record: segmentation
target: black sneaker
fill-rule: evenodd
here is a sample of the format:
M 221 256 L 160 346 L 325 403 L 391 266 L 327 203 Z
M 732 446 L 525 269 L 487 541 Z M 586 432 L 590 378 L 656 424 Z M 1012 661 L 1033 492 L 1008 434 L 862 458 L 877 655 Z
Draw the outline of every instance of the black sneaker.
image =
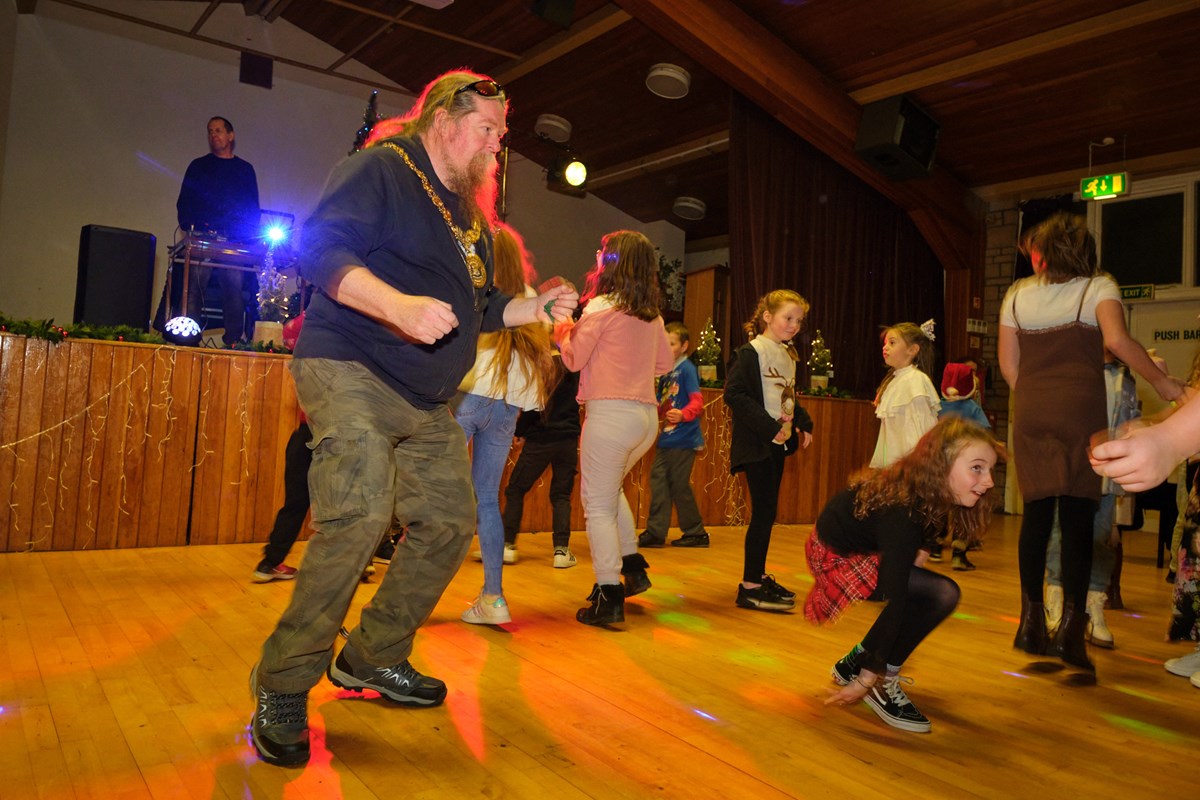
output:
M 942 561 L 942 545 L 932 545 L 929 550 L 930 555 L 928 560 L 935 562 L 939 562 Z
M 780 598 L 786 601 L 794 601 L 796 594 L 774 580 L 773 575 L 768 574 L 763 576 L 761 581 L 763 588 Z
M 655 537 L 647 531 L 639 535 L 638 540 L 638 544 L 639 548 L 660 548 L 664 546 L 665 542 L 665 537 L 660 539 Z
M 252 670 L 250 678 L 251 690 L 257 702 L 251 725 L 253 743 L 259 756 L 264 762 L 276 766 L 298 766 L 306 764 L 310 758 L 309 735 L 307 724 L 307 691 L 295 693 L 283 693 L 271 691 L 257 684 L 257 664 Z
M 359 663 L 351 664 L 359 661 L 348 642 L 328 669 L 327 676 L 334 685 L 344 689 L 360 692 L 364 689 L 372 689 L 393 702 L 404 705 L 423 706 L 436 706 L 443 702 L 447 693 L 446 685 L 441 680 L 423 675 L 415 670 L 407 659 L 390 667 L 376 667 Z
M 952 558 L 952 569 L 956 571 L 973 571 L 977 567 L 967 558 L 966 551 L 955 551 Z
M 895 728 L 911 732 L 926 733 L 931 730 L 931 723 L 910 701 L 901 686 L 901 682 L 912 683 L 911 679 L 897 676 L 878 680 L 869 690 L 864 700 L 884 722 Z
M 857 644 L 853 649 L 835 664 L 832 669 L 832 678 L 841 686 L 849 685 L 858 675 L 861 669 L 858 659 L 862 652 Z
M 704 534 L 684 535 L 675 540 L 671 541 L 671 546 L 678 547 L 707 548 L 710 544 L 709 534 L 705 533 Z
M 390 531 L 381 541 L 373 557 L 374 561 L 385 564 L 390 564 L 396 550 L 396 545 L 393 535 Z
M 794 600 L 785 599 L 770 591 L 765 583 L 759 587 L 749 589 L 739 583 L 736 600 L 736 606 L 743 608 L 772 611 L 784 611 L 791 610 L 795 605 Z

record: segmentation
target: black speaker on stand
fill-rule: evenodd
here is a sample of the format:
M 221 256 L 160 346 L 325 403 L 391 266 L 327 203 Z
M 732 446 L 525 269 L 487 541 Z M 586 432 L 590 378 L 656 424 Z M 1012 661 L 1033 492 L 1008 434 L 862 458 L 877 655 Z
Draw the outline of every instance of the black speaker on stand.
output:
M 940 130 L 937 122 L 905 95 L 900 95 L 864 105 L 855 145 L 856 152 L 883 173 L 894 180 L 900 181 L 927 176 L 932 169 Z
M 81 229 L 78 265 L 74 321 L 107 326 L 124 325 L 149 331 L 156 239 L 151 233 L 88 224 Z

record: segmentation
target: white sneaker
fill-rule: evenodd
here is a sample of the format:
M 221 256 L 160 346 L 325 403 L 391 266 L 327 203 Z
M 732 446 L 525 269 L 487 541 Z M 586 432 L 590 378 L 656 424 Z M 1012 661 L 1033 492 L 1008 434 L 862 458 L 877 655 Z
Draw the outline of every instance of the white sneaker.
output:
M 461 618 L 464 622 L 475 624 L 494 625 L 508 623 L 512 621 L 511 615 L 504 597 L 502 596 L 491 602 L 486 601 L 481 594 L 469 608 L 461 614 Z
M 1063 606 L 1063 588 L 1059 585 L 1047 584 L 1044 597 L 1044 610 L 1046 621 L 1046 628 L 1048 633 L 1054 632 L 1058 627 L 1061 621 Z
M 1095 646 L 1112 650 L 1114 646 L 1114 637 L 1106 622 L 1104 615 L 1104 607 L 1107 597 L 1106 593 L 1102 591 L 1089 591 L 1087 597 L 1087 612 L 1089 616 L 1089 620 L 1086 631 L 1087 639 Z
M 1200 671 L 1200 646 L 1195 651 L 1185 656 L 1167 660 L 1164 664 L 1165 669 L 1172 674 L 1184 677 L 1189 677 L 1193 676 Z
M 564 569 L 572 567 L 577 564 L 576 558 L 570 550 L 565 548 L 555 548 L 553 566 L 558 569 Z
M 1200 688 L 1200 671 L 1199 671 L 1190 676 L 1190 682 L 1194 687 Z
M 503 564 L 515 564 L 518 560 L 518 556 L 517 547 L 514 545 L 505 544 L 503 556 Z

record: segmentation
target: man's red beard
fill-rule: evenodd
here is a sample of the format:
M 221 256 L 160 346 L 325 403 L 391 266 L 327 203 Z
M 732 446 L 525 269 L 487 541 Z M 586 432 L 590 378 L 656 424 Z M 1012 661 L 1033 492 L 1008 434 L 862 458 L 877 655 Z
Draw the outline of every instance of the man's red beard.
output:
M 449 187 L 459 195 L 462 209 L 471 220 L 479 218 L 490 227 L 496 222 L 496 207 L 498 195 L 498 183 L 497 179 L 498 163 L 494 155 L 485 151 L 472 158 L 465 170 L 452 169 L 449 176 Z

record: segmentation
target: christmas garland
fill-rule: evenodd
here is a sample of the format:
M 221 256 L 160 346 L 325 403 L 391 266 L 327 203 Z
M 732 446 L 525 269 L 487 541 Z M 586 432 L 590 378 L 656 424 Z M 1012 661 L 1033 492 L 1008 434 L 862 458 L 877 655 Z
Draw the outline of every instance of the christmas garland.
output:
M 84 322 L 60 326 L 55 324 L 53 319 L 38 320 L 14 319 L 0 312 L 0 331 L 47 341 L 56 344 L 66 339 L 95 340 L 142 343 L 161 345 L 167 344 L 159 334 L 124 325 L 116 326 L 92 325 Z M 240 342 L 227 349 L 238 351 L 283 354 L 290 354 L 291 350 L 281 344 L 272 342 Z

